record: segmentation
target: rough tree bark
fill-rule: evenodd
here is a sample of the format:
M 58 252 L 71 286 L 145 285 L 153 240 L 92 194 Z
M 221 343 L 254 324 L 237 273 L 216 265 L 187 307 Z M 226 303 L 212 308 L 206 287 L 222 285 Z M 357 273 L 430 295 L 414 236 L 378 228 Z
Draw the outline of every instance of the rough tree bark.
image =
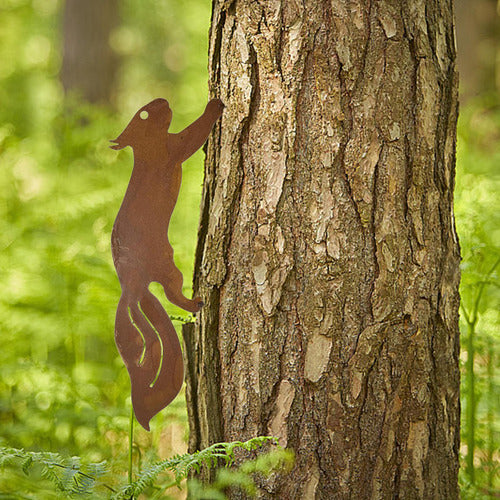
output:
M 118 21 L 118 0 L 66 0 L 64 9 L 63 32 L 64 36 L 63 59 L 61 71 L 61 78 L 65 91 L 75 91 L 81 94 L 83 98 L 90 102 L 100 102 L 109 103 L 114 84 L 118 64 L 117 56 L 109 45 L 109 38 Z
M 457 92 L 452 0 L 376 1 L 310 0 L 214 1 L 209 53 L 210 91 L 227 104 L 221 123 L 208 144 L 194 287 L 206 304 L 195 327 L 184 329 L 188 365 L 187 392 L 192 450 L 219 440 L 245 439 L 262 434 L 278 436 L 281 444 L 296 451 L 296 464 L 290 476 L 266 482 L 264 497 L 288 499 L 458 498 L 459 398 L 459 348 L 458 317 L 459 247 L 454 227 L 453 202 Z

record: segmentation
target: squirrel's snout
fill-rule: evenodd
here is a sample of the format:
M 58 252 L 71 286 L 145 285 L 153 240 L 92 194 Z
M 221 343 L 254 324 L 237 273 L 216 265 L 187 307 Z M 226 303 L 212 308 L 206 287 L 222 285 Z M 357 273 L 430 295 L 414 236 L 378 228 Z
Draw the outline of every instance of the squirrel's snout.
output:
M 118 139 L 113 139 L 115 140 L 111 140 L 108 142 L 115 143 L 115 144 L 108 146 L 112 149 L 117 150 L 123 149 L 124 146 L 121 145 Z

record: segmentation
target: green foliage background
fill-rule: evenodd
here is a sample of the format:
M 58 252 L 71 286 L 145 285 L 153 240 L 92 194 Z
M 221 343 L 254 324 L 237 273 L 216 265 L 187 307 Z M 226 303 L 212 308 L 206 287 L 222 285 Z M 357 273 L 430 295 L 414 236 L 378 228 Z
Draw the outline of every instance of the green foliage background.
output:
M 118 475 L 127 476 L 129 404 L 129 378 L 114 344 L 114 315 L 120 291 L 110 254 L 110 232 L 129 179 L 133 160 L 130 149 L 118 153 L 108 148 L 109 140 L 117 137 L 139 106 L 157 97 L 167 97 L 174 112 L 172 131 L 179 131 L 202 112 L 207 100 L 207 36 L 210 17 L 210 3 L 202 0 L 165 1 L 127 0 L 120 2 L 120 25 L 110 39 L 123 62 L 116 92 L 115 111 L 82 104 L 76 96 L 65 97 L 60 83 L 62 4 L 61 0 L 0 0 L 0 194 L 0 328 L 3 344 L 0 350 L 0 446 L 55 451 L 66 456 L 77 455 L 91 462 L 110 460 Z M 203 157 L 200 151 L 184 164 L 183 185 L 171 224 L 170 239 L 176 251 L 175 260 L 186 278 L 186 292 L 189 296 L 201 193 Z M 180 397 L 153 421 L 151 435 L 136 429 L 136 446 L 135 463 L 162 458 L 184 451 L 187 431 L 184 399 Z M 0 492 L 18 491 L 40 498 L 44 483 L 4 472 L 0 472 Z M 167 309 L 170 314 L 187 315 L 168 303 Z
M 108 140 L 117 136 L 138 107 L 156 97 L 167 96 L 174 111 L 173 131 L 177 131 L 198 116 L 207 100 L 207 37 L 211 4 L 206 0 L 122 0 L 119 26 L 110 41 L 123 60 L 116 92 L 115 111 L 82 104 L 76 96 L 65 98 L 58 77 L 61 60 L 61 0 L 0 0 L 0 171 L 0 326 L 2 345 L 0 352 L 0 446 L 55 451 L 63 455 L 76 455 L 93 462 L 108 460 L 118 476 L 125 475 L 129 406 L 129 381 L 113 340 L 114 313 L 120 290 L 112 264 L 109 247 L 111 227 L 129 178 L 132 162 L 131 150 L 116 153 L 108 148 Z M 463 352 L 463 409 L 467 411 L 471 386 L 476 397 L 473 419 L 463 425 L 464 444 L 461 452 L 466 456 L 470 433 L 474 429 L 476 484 L 472 486 L 468 474 L 463 476 L 464 495 L 481 497 L 487 488 L 498 490 L 499 403 L 498 354 L 500 315 L 499 269 L 490 272 L 500 255 L 500 109 L 497 95 L 462 107 L 460 118 L 456 202 L 456 220 L 463 254 L 462 275 L 463 312 L 470 315 L 478 303 L 473 335 L 475 356 L 474 373 L 466 366 L 467 352 Z M 185 164 L 183 186 L 171 225 L 170 238 L 176 251 L 176 261 L 186 278 L 186 292 L 189 296 L 202 181 L 202 153 L 198 153 Z M 135 461 L 160 459 L 183 450 L 186 433 L 184 400 L 179 398 L 152 422 L 152 434 L 137 432 Z M 23 492 L 25 498 L 57 498 L 43 492 L 45 483 L 4 471 L 0 473 L 0 492 Z M 470 327 L 462 318 L 461 325 L 464 345 L 469 345 Z M 171 314 L 186 315 L 169 304 L 167 308 Z M 484 290 L 477 301 L 479 286 Z

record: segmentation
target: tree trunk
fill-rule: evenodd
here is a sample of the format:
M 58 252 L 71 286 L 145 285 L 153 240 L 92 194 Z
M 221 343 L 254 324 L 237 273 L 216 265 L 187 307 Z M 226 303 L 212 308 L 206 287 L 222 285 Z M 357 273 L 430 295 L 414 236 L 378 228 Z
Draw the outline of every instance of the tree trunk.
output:
M 94 103 L 98 102 L 109 103 L 113 88 L 117 69 L 117 57 L 109 44 L 109 37 L 118 20 L 118 0 L 66 0 L 64 12 L 64 45 L 61 78 L 65 91 L 75 91 L 88 101 Z
M 220 440 L 241 440 L 260 435 L 276 435 L 282 445 L 295 450 L 297 462 L 291 474 L 265 482 L 263 497 L 286 499 L 458 498 L 459 406 L 459 343 L 458 320 L 459 246 L 454 228 L 453 200 L 457 98 L 452 2 L 448 0 L 393 1 L 288 0 L 214 1 L 209 54 L 210 90 L 227 104 L 221 123 L 208 142 L 194 288 L 206 302 L 196 326 L 184 330 L 188 363 L 187 392 L 192 451 Z
M 497 0 L 456 0 L 457 38 L 458 51 L 457 64 L 460 75 L 462 100 L 488 92 L 494 92 L 499 87 L 500 77 L 499 57 L 500 53 L 500 17 L 497 13 Z

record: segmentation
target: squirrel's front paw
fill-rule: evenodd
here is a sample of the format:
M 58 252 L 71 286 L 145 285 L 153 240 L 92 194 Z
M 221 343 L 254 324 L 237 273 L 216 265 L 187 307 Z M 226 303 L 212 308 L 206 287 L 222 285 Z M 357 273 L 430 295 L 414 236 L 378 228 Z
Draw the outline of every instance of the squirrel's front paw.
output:
M 198 312 L 205 304 L 203 300 L 199 297 L 195 297 L 193 300 L 194 303 L 196 304 L 198 308 L 196 312 Z
M 213 99 L 208 103 L 207 107 L 208 107 L 220 117 L 225 107 L 224 103 L 219 99 Z

